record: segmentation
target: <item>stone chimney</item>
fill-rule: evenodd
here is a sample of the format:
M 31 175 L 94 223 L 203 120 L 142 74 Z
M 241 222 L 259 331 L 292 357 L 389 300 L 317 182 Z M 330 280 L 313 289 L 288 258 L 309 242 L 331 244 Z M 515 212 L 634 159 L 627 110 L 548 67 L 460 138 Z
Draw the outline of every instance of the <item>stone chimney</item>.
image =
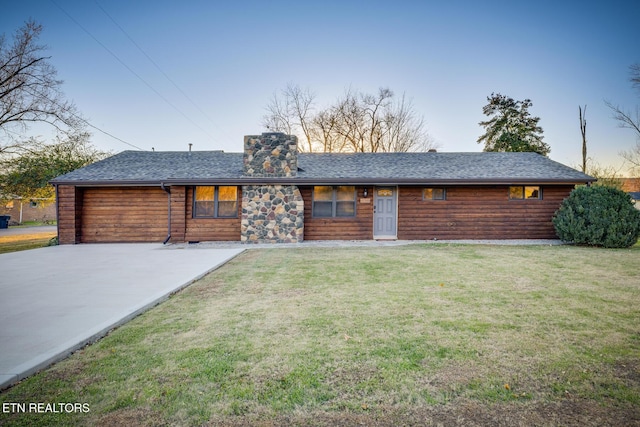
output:
M 282 133 L 264 133 L 259 136 L 244 136 L 243 173 L 245 177 L 257 178 L 255 185 L 243 185 L 242 193 L 241 242 L 246 243 L 294 243 L 303 241 L 304 229 L 304 202 L 297 186 L 288 184 L 284 185 L 279 184 L 277 178 L 295 178 L 297 174 L 297 137 Z M 271 183 L 267 184 L 258 178 L 267 178 Z
M 245 136 L 244 141 L 244 175 L 251 177 L 295 177 L 297 174 L 297 137 L 280 133 L 264 133 L 260 136 Z

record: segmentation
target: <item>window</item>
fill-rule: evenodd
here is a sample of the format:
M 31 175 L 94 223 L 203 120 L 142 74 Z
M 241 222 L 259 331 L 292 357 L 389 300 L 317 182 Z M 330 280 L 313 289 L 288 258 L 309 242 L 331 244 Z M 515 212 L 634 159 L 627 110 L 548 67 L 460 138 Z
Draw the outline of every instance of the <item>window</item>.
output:
M 233 218 L 237 217 L 238 206 L 237 201 L 237 186 L 196 186 L 194 190 L 194 200 L 193 217 L 198 218 Z
M 29 204 L 31 208 L 37 208 L 38 206 L 38 202 L 36 201 L 30 201 L 30 204 Z
M 423 200 L 445 200 L 446 198 L 446 193 L 444 188 L 424 188 L 423 191 Z
M 512 200 L 538 199 L 542 199 L 542 194 L 539 186 L 510 186 L 509 189 L 509 199 Z
M 313 190 L 313 217 L 351 217 L 355 216 L 356 193 L 354 186 L 338 186 L 334 187 L 328 186 L 315 186 Z

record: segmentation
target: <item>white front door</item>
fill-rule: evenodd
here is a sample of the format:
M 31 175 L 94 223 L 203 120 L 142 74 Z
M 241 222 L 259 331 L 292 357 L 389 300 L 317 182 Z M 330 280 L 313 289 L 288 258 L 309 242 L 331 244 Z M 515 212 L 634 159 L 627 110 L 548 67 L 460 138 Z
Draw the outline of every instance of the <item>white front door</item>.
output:
M 397 187 L 378 187 L 374 189 L 374 238 L 391 238 L 393 239 L 397 238 Z

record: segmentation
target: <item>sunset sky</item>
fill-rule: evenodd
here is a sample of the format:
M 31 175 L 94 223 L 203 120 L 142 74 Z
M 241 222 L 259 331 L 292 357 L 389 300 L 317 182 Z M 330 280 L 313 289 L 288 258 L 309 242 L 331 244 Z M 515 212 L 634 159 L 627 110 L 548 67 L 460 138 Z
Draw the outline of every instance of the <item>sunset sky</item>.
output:
M 613 0 L 605 2 L 545 1 L 436 1 L 235 1 L 27 0 L 5 4 L 0 15 L 0 30 L 8 39 L 30 17 L 45 26 L 40 41 L 49 46 L 48 53 L 64 84 L 63 89 L 90 123 L 126 142 L 119 141 L 94 129 L 92 141 L 99 149 L 117 151 L 136 149 L 125 143 L 147 150 L 187 150 L 190 142 L 195 150 L 242 151 L 243 135 L 261 133 L 264 110 L 273 94 L 292 83 L 316 92 L 318 107 L 325 107 L 350 88 L 373 94 L 382 86 L 410 99 L 416 112 L 423 116 L 440 152 L 482 151 L 477 139 L 481 134 L 482 108 L 493 91 L 518 99 L 532 99 L 531 115 L 538 116 L 553 159 L 574 167 L 581 163 L 581 141 L 577 106 L 587 104 L 587 134 L 590 156 L 601 163 L 620 165 L 619 151 L 632 148 L 636 141 L 632 131 L 619 128 L 604 103 L 606 99 L 630 111 L 640 104 L 640 91 L 634 90 L 629 81 L 629 65 L 640 62 L 640 2 Z M 38 128 L 29 133 L 51 137 Z

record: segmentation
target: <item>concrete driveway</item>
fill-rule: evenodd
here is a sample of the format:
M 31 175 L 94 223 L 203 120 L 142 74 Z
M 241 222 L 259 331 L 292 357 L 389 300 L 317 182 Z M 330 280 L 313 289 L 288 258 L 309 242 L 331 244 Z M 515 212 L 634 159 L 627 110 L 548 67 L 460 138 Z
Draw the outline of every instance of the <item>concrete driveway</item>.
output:
M 171 294 L 220 266 L 243 251 L 245 248 L 215 249 L 196 249 L 164 247 L 160 244 L 94 244 L 49 247 L 0 255 L 0 390 L 66 357 L 77 349 L 103 336 L 114 327 L 122 324 L 165 299 Z

